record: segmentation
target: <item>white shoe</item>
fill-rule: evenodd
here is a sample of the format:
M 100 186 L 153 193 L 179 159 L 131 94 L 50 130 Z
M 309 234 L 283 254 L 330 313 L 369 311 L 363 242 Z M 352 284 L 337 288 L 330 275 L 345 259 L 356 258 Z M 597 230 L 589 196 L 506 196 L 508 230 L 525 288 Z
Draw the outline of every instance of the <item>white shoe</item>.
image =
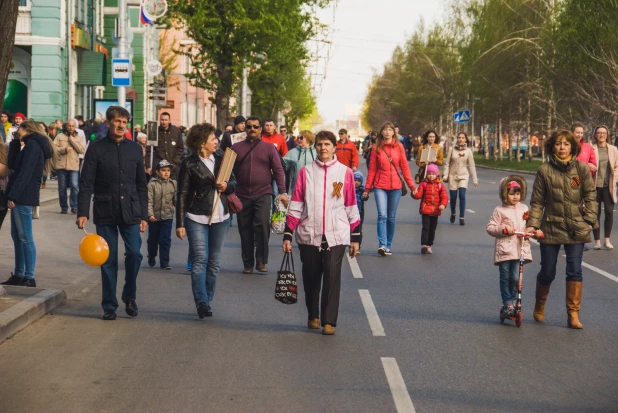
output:
M 378 249 L 378 253 L 382 256 L 385 256 L 386 254 L 386 249 L 385 247 L 381 247 Z
M 613 245 L 609 242 L 609 240 L 605 242 L 605 247 L 606 249 L 611 250 L 613 249 Z
M 392 253 L 391 249 L 386 249 L 385 254 L 387 256 L 391 256 L 392 254 Z
M 429 246 L 427 248 L 427 254 L 433 254 L 432 248 L 433 247 Z

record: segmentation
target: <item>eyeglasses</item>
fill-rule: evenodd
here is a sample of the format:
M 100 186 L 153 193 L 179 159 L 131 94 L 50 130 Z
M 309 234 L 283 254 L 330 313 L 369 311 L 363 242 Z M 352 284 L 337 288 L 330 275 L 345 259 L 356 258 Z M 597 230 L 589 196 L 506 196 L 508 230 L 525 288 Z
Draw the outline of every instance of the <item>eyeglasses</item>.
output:
M 596 132 L 596 136 L 597 135 L 603 136 L 608 134 L 605 132 Z
M 340 136 L 345 134 L 346 133 L 340 132 L 339 134 Z
M 256 129 L 256 130 L 261 128 L 261 126 L 259 125 L 246 125 L 246 128 L 251 129 Z

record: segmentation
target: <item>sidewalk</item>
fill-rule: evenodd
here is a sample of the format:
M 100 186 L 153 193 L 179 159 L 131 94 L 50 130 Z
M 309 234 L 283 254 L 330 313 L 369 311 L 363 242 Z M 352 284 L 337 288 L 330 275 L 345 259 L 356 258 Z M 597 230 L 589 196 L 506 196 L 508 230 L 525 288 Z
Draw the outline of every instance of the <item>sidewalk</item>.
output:
M 0 293 L 0 343 L 62 304 L 73 301 L 79 301 L 100 285 L 100 271 L 98 267 L 89 267 L 80 260 L 78 248 L 84 233 L 75 227 L 75 214 L 61 215 L 58 203 L 57 181 L 47 181 L 47 188 L 41 190 L 40 201 L 40 219 L 33 221 L 33 229 L 37 250 L 36 276 L 37 288 L 17 287 L 6 286 Z M 10 233 L 10 213 L 6 218 L 0 231 L 0 282 L 9 278 L 14 266 L 14 248 Z M 87 230 L 94 231 L 93 225 Z

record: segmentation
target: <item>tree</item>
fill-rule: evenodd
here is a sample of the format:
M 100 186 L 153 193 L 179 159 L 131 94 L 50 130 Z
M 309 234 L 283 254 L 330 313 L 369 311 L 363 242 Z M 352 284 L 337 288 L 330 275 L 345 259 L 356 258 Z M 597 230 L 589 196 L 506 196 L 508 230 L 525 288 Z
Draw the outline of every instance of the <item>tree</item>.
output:
M 305 41 L 311 38 L 319 27 L 313 14 L 314 6 L 320 7 L 328 4 L 330 0 L 194 0 L 190 1 L 176 0 L 170 4 L 170 24 L 184 27 L 188 36 L 197 43 L 180 52 L 190 58 L 191 70 L 186 76 L 195 82 L 197 86 L 214 92 L 218 124 L 223 124 L 230 120 L 231 99 L 236 89 L 244 67 L 256 69 L 268 64 L 271 53 L 274 59 L 284 54 L 285 49 L 282 44 L 293 49 L 295 57 L 302 56 Z M 298 25 L 291 28 L 291 22 Z
M 3 106 L 5 93 L 12 60 L 12 53 L 14 44 L 16 29 L 16 25 L 18 14 L 19 0 L 3 0 L 2 5 L 2 10 L 3 22 L 0 26 L 0 111 Z

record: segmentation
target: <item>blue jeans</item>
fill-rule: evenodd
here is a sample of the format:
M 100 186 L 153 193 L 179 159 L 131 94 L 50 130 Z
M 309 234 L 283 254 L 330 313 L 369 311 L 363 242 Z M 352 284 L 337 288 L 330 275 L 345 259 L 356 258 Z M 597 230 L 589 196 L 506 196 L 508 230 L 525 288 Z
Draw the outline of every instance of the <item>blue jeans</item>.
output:
M 396 214 L 398 206 L 402 193 L 401 189 L 391 190 L 386 190 L 375 188 L 374 193 L 378 212 L 377 229 L 379 246 L 391 249 L 396 227 Z
M 160 265 L 162 269 L 168 266 L 170 258 L 171 238 L 173 219 L 164 220 L 153 222 L 149 222 L 149 230 L 147 242 L 148 256 L 150 258 L 156 258 L 158 252 L 160 255 Z
M 451 214 L 454 215 L 456 214 L 456 210 L 457 198 L 459 195 L 460 204 L 459 211 L 459 216 L 463 218 L 465 213 L 466 201 L 466 188 L 458 188 L 458 190 L 450 190 L 450 198 Z
M 541 256 L 541 268 L 536 280 L 542 285 L 547 286 L 551 284 L 554 280 L 556 275 L 556 265 L 560 250 L 561 244 L 540 244 Z M 566 280 L 571 281 L 582 282 L 582 264 L 584 244 L 564 244 L 564 248 L 566 255 Z
M 15 262 L 14 275 L 19 276 L 23 276 L 29 279 L 34 279 L 34 274 L 36 262 L 36 248 L 33 236 L 32 223 L 33 206 L 19 205 L 17 203 L 11 211 L 11 236 L 14 242 L 15 258 Z
M 190 259 L 192 263 L 191 275 L 192 285 L 192 289 L 196 307 L 201 303 L 205 303 L 210 304 L 214 297 L 216 283 L 216 279 L 220 269 L 220 265 L 221 253 L 227 233 L 230 227 L 228 220 L 210 225 L 201 224 L 187 218 L 185 223 L 189 246 Z
M 122 224 L 117 225 L 101 225 L 96 227 L 97 234 L 104 238 L 108 244 L 109 248 L 109 259 L 101 266 L 102 286 L 102 300 L 101 305 L 104 310 L 116 310 L 118 306 L 118 302 L 116 296 L 116 292 L 118 268 L 118 233 L 122 237 L 125 247 L 125 283 L 122 294 L 126 299 L 133 300 L 136 298 L 136 280 L 143 257 L 140 251 L 142 243 L 139 224 L 130 225 Z
M 504 306 L 514 305 L 517 295 L 519 272 L 519 260 L 509 260 L 507 261 L 503 261 L 499 263 L 500 285 L 500 290 L 502 299 Z
M 78 209 L 78 194 L 79 188 L 78 184 L 79 176 L 79 172 L 60 169 L 55 172 L 56 173 L 58 181 L 59 203 L 62 210 L 68 210 L 69 205 L 67 203 L 67 186 L 70 186 L 70 209 Z

